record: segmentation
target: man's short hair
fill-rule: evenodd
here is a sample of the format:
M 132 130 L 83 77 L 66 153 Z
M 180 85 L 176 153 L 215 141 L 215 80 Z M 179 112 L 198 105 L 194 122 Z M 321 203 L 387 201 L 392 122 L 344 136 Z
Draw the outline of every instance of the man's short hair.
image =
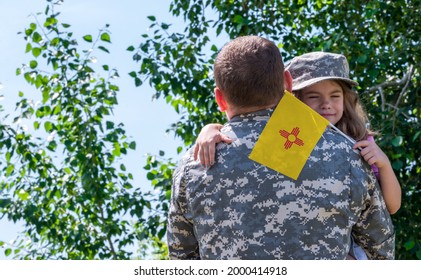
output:
M 214 66 L 214 76 L 217 87 L 221 89 L 228 103 L 238 108 L 242 107 L 259 106 L 269 105 L 279 101 L 284 91 L 284 81 L 283 77 L 284 69 L 284 65 L 279 48 L 272 42 L 264 38 L 257 36 L 242 36 L 231 41 L 224 46 L 217 55 Z

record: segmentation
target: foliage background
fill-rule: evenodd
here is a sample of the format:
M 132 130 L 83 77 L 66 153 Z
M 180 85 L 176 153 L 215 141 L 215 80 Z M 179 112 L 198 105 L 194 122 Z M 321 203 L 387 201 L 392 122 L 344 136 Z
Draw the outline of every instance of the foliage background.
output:
M 55 134 L 55 141 L 40 141 L 6 123 L 1 125 L 1 172 L 5 178 L 1 185 L 0 207 L 3 218 L 25 221 L 26 234 L 19 246 L 7 249 L 18 258 L 62 258 L 83 259 L 132 257 L 126 246 L 137 242 L 148 241 L 162 258 L 167 257 L 163 241 L 171 182 L 171 176 L 175 163 L 162 152 L 158 155 L 148 157 L 145 165 L 151 185 L 159 194 L 143 193 L 131 183 L 132 176 L 119 159 L 136 146 L 135 141 L 128 140 L 123 125 L 113 123 L 108 118 L 117 102 L 119 88 L 108 77 L 118 74 L 117 70 L 102 66 L 106 78 L 97 77 L 86 50 L 80 50 L 71 33 L 71 26 L 62 24 L 52 1 L 48 1 L 48 8 L 42 23 L 29 26 L 23 34 L 28 40 L 27 51 L 34 56 L 27 69 L 20 69 L 17 73 L 40 91 L 42 106 L 34 109 L 22 93 L 20 105 L 23 114 L 18 117 L 32 121 L 35 129 Z M 341 0 L 285 1 L 173 0 L 169 8 L 171 13 L 185 21 L 185 30 L 181 32 L 173 31 L 171 24 L 150 16 L 150 32 L 142 35 L 137 45 L 127 47 L 137 65 L 129 74 L 137 87 L 147 82 L 155 89 L 154 98 L 165 100 L 181 117 L 169 129 L 187 145 L 191 145 L 201 127 L 208 122 L 224 122 L 223 116 L 217 109 L 212 94 L 213 85 L 212 70 L 213 59 L 219 48 L 213 43 L 218 37 L 231 38 L 250 34 L 261 35 L 275 41 L 279 46 L 286 62 L 294 56 L 310 51 L 320 50 L 343 53 L 349 58 L 352 77 L 358 81 L 360 95 L 370 116 L 372 127 L 381 133 L 376 139 L 389 157 L 403 189 L 402 207 L 393 217 L 397 239 L 397 259 L 421 259 L 420 166 L 420 122 L 421 18 L 421 1 L 345 1 Z M 92 49 L 107 52 L 107 44 L 112 44 L 110 33 L 106 25 L 97 37 L 89 35 L 83 37 L 84 42 L 92 43 Z M 54 160 L 55 155 L 61 151 L 65 159 Z M 40 66 L 49 67 L 48 75 Z M 83 141 L 83 137 L 89 137 L 89 142 Z

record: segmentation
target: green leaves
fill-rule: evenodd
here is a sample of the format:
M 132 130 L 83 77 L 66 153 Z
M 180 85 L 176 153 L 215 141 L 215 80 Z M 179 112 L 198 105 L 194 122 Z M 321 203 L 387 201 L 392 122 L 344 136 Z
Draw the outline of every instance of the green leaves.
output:
M 53 124 L 51 122 L 47 121 L 44 123 L 44 126 L 46 132 L 51 132 L 51 131 L 53 128 Z
M 25 128 L 16 130 L 1 126 L 2 139 L 0 155 L 5 159 L 0 171 L 4 179 L 0 185 L 1 194 L 8 194 L 11 198 L 2 197 L 0 201 L 1 213 L 10 220 L 23 222 L 25 235 L 19 237 L 14 248 L 6 248 L 5 255 L 25 259 L 129 259 L 132 253 L 127 250 L 127 245 L 135 242 L 137 229 L 132 226 L 131 220 L 142 221 L 146 203 L 140 204 L 136 202 L 143 194 L 132 186 L 133 176 L 121 162 L 123 155 L 136 148 L 136 142 L 127 138 L 122 124 L 115 125 L 109 118 L 117 101 L 118 86 L 111 83 L 109 77 L 118 77 L 118 71 L 105 65 L 101 68 L 107 78 L 102 78 L 103 73 L 97 73 L 91 58 L 92 50 L 109 52 L 104 46 L 96 46 L 99 42 L 112 43 L 107 24 L 95 39 L 89 34 L 80 39 L 90 44 L 88 50 L 80 50 L 78 39 L 74 38 L 69 24 L 60 24 L 57 14 L 52 14 L 54 3 L 49 2 L 44 19 L 36 19 L 39 24 L 31 23 L 24 33 L 26 44 L 25 52 L 33 56 L 26 67 L 19 68 L 15 73 L 22 76 L 34 89 L 31 99 L 41 101 L 36 103 L 19 93 L 20 100 L 17 104 L 20 115 L 15 118 L 18 124 L 23 120 L 36 130 L 36 136 L 31 136 Z M 45 249 L 39 250 L 40 245 Z
M 29 192 L 28 194 L 25 190 L 22 190 L 18 191 L 17 195 L 20 200 L 25 201 L 29 199 L 30 197 Z
M 12 250 L 9 248 L 8 247 L 5 251 L 5 256 L 7 257 L 11 254 Z
M 46 19 L 44 23 L 44 27 L 50 27 L 57 24 L 58 23 L 58 19 L 54 16 L 53 16 L 46 18 Z
M 35 69 L 36 68 L 38 64 L 36 60 L 34 60 L 30 61 L 30 65 L 29 63 L 30 68 Z
M 86 35 L 82 37 L 84 38 L 83 39 L 88 42 L 92 42 L 92 36 L 90 35 Z
M 5 176 L 7 177 L 11 176 L 15 168 L 13 164 L 9 164 L 5 170 Z
M 104 32 L 100 34 L 100 40 L 108 43 L 111 43 L 111 39 L 109 34 L 106 32 Z M 85 41 L 90 43 L 93 42 L 93 38 L 92 35 L 87 35 L 83 36 L 83 38 Z
M 394 147 L 398 147 L 402 145 L 403 141 L 403 137 L 401 136 L 398 136 L 394 137 L 392 141 L 392 144 Z
M 101 37 L 101 40 L 106 42 L 111 43 L 110 35 L 107 33 L 102 33 L 100 39 Z

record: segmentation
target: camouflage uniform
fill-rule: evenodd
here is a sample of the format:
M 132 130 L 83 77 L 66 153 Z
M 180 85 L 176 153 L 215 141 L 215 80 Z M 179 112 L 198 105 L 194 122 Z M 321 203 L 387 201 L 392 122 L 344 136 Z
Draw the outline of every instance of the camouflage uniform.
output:
M 351 144 L 333 130 L 326 131 L 313 151 L 299 177 L 296 181 L 251 160 L 248 156 L 270 116 L 273 110 L 264 110 L 235 117 L 224 126 L 222 132 L 234 140 L 232 144 L 219 143 L 217 147 L 216 164 L 209 169 L 202 168 L 198 162 L 193 160 L 193 149 L 189 150 L 181 160 L 174 174 L 171 204 L 168 220 L 168 244 L 170 259 L 345 259 L 350 248 L 350 233 L 365 250 L 370 259 L 394 259 L 394 229 L 375 178 L 370 168 L 352 148 Z

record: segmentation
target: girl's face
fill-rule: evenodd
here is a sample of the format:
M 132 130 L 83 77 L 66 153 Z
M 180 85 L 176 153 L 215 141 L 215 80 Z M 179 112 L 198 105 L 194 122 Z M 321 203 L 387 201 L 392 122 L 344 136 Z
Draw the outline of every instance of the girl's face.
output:
M 343 115 L 344 105 L 344 93 L 342 88 L 339 83 L 332 80 L 325 80 L 307 87 L 301 90 L 301 100 L 306 104 L 325 118 L 334 125 L 341 119 Z

